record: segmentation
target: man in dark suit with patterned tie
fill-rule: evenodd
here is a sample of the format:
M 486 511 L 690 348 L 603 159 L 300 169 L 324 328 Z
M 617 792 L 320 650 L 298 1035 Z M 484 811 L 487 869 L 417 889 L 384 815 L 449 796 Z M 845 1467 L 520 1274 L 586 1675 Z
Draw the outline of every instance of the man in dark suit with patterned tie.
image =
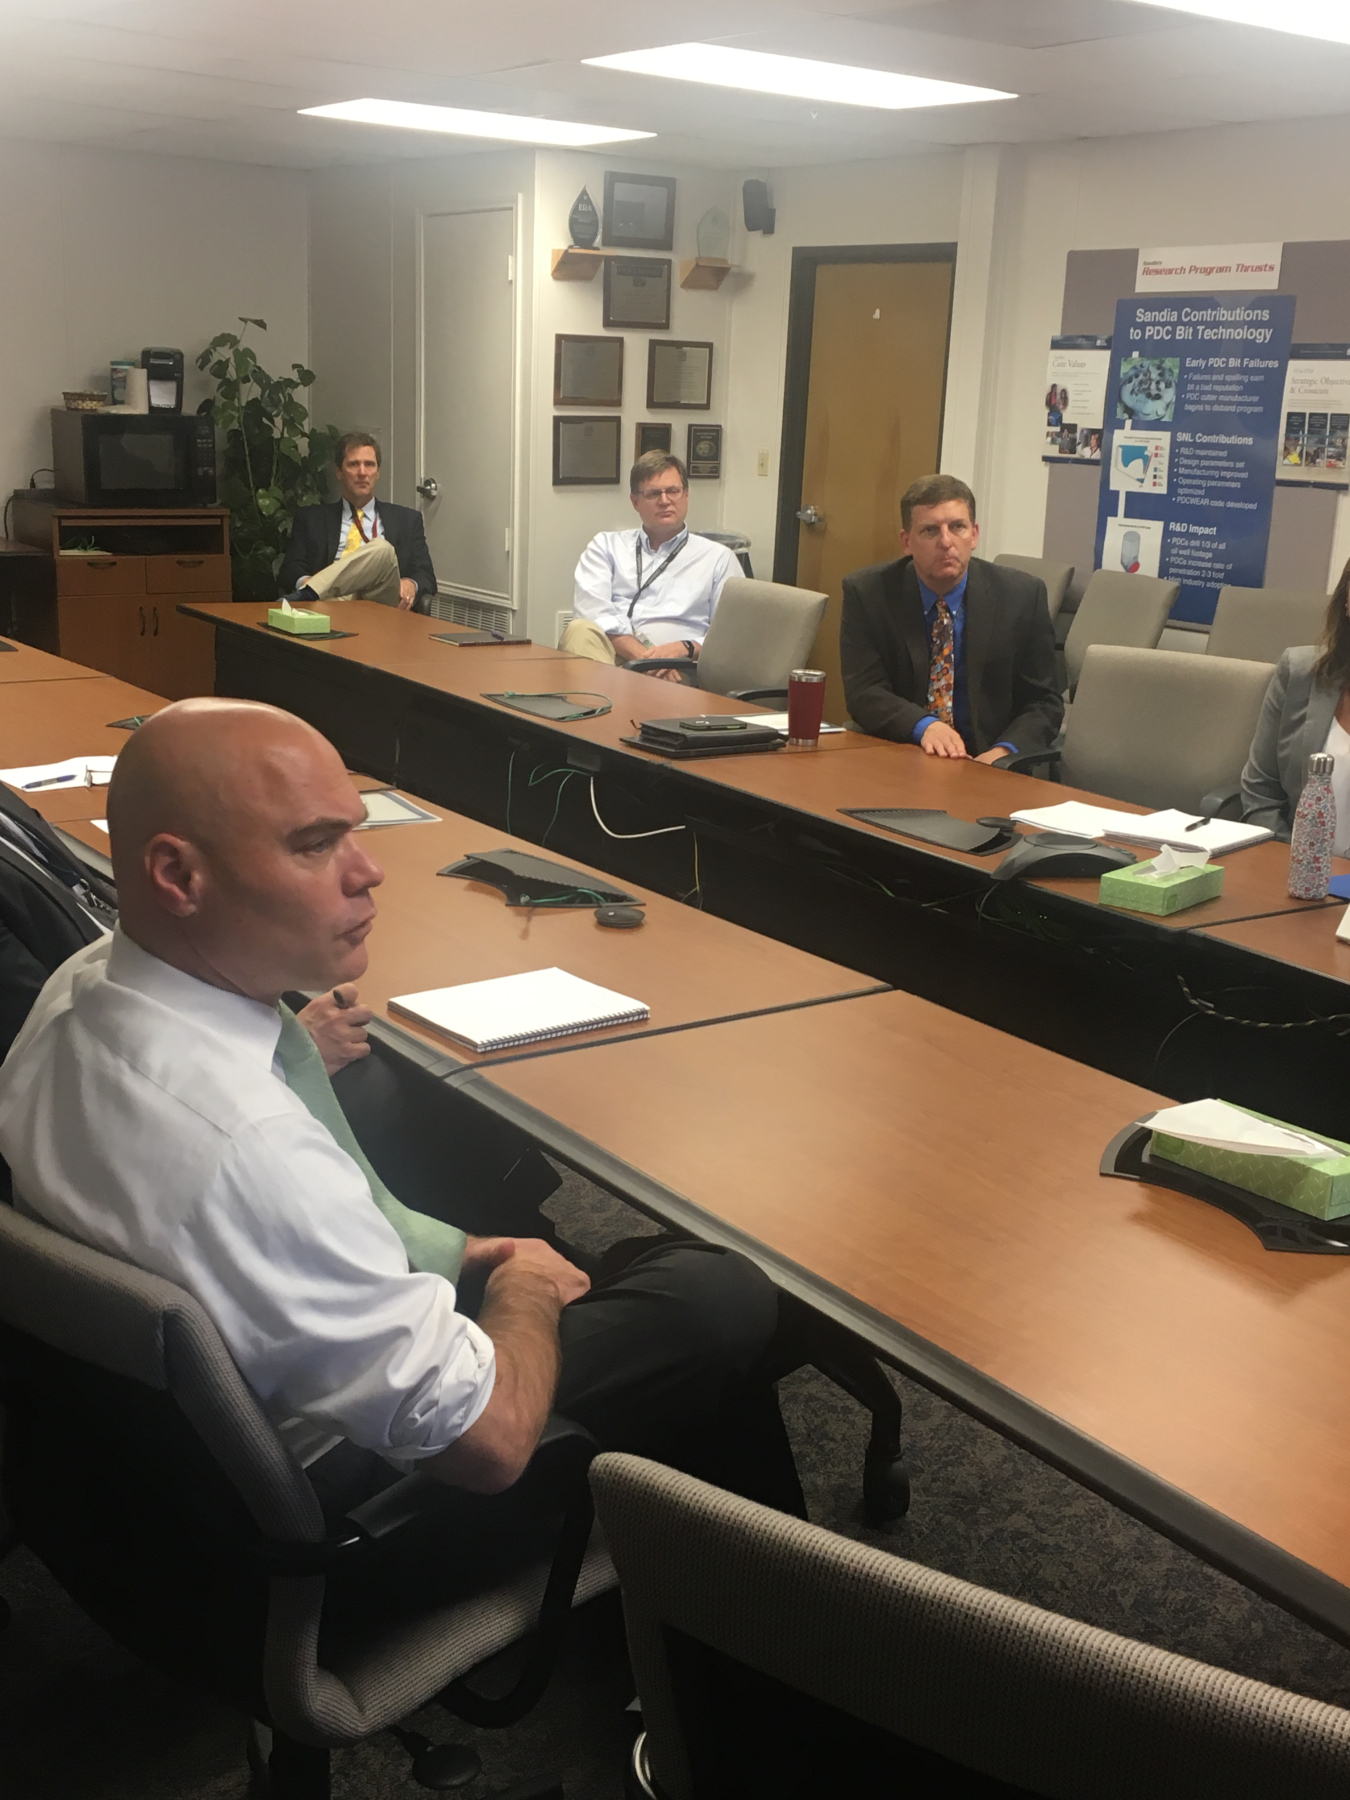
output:
M 927 755 L 995 762 L 1050 745 L 1062 721 L 1063 703 L 1056 678 L 1053 635 L 1044 583 L 1029 575 L 973 557 L 979 538 L 974 495 L 964 482 L 950 475 L 931 475 L 912 484 L 901 499 L 901 559 L 860 570 L 844 578 L 840 643 L 841 667 L 850 715 L 866 733 L 920 746 Z
M 353 431 L 340 438 L 336 446 L 335 471 L 341 497 L 333 502 L 299 509 L 293 522 L 291 539 L 278 576 L 281 593 L 291 595 L 303 586 L 317 599 L 369 598 L 400 609 L 427 612 L 438 589 L 421 515 L 416 510 L 374 498 L 381 464 L 381 449 L 371 435 Z

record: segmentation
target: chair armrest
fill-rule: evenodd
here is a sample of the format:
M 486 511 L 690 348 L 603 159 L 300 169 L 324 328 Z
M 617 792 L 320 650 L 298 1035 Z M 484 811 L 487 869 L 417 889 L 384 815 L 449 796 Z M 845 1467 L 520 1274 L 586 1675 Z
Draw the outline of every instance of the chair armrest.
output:
M 252 1545 L 252 1555 L 273 1574 L 293 1576 L 330 1573 L 355 1561 L 371 1547 L 424 1518 L 462 1515 L 466 1530 L 492 1509 L 496 1496 L 480 1496 L 414 1472 L 352 1509 L 325 1538 L 312 1542 L 261 1540 Z M 600 1446 L 585 1428 L 555 1413 L 549 1417 L 529 1464 L 510 1493 L 538 1513 L 567 1512 L 586 1489 L 586 1474 Z
M 746 690 L 733 690 L 728 697 L 753 703 L 766 704 L 770 701 L 786 702 L 788 695 L 788 688 L 763 688 Z
M 1222 788 L 1210 791 L 1201 799 L 1199 808 L 1201 815 L 1215 818 L 1240 819 L 1241 788 Z
M 668 659 L 658 658 L 636 659 L 619 665 L 632 672 L 646 673 L 658 673 L 669 670 L 684 673 L 697 672 L 697 661 L 692 658 L 685 657 Z
M 1057 769 L 1062 759 L 1062 751 L 1058 749 L 1046 749 L 1040 751 L 1015 755 L 1000 761 L 996 766 L 1023 773 L 1033 773 L 1036 769 L 1044 766 L 1053 769 Z M 1053 775 L 1048 779 L 1056 779 Z

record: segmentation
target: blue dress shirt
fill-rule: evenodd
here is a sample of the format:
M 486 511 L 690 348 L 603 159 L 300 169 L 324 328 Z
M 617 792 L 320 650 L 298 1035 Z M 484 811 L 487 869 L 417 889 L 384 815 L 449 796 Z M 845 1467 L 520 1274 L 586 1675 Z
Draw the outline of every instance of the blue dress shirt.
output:
M 973 741 L 964 667 L 964 602 L 968 580 L 968 569 L 956 587 L 944 597 L 952 618 L 954 679 L 953 688 L 953 726 L 969 748 Z M 939 597 L 917 576 L 931 647 L 933 627 L 933 611 Z M 927 714 L 917 722 L 911 734 L 912 742 L 918 745 L 929 726 L 939 721 L 936 714 Z M 999 740 L 1000 746 L 1015 754 L 1017 747 L 1007 740 Z

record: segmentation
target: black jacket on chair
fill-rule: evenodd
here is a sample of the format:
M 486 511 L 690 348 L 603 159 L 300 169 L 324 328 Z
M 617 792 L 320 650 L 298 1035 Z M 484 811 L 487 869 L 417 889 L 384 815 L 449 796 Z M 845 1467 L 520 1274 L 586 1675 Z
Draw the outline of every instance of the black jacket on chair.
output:
M 0 834 L 0 1059 L 8 1052 L 49 975 L 79 949 L 99 938 L 100 931 L 77 903 L 67 882 L 39 869 Z M 0 783 L 0 811 L 38 840 L 50 864 L 72 880 L 84 879 L 95 896 L 115 904 L 115 891 L 77 863 L 44 821 L 17 793 Z
M 1054 638 L 1044 582 L 1026 573 L 972 558 L 966 587 L 963 640 L 964 677 L 975 755 L 1007 740 L 1023 753 L 1050 745 L 1063 719 L 1063 703 L 1056 679 Z M 907 743 L 928 709 L 929 633 L 917 576 L 910 557 L 861 569 L 844 578 L 840 644 L 841 668 L 849 714 L 866 733 Z
M 338 558 L 343 502 L 337 501 L 298 509 L 293 522 L 291 539 L 278 576 L 280 593 L 293 593 L 302 577 L 315 575 Z M 422 516 L 417 510 L 377 499 L 375 503 L 381 531 L 396 553 L 400 575 L 417 583 L 418 592 L 413 611 L 428 613 L 430 599 L 437 591 L 437 582 L 426 539 Z

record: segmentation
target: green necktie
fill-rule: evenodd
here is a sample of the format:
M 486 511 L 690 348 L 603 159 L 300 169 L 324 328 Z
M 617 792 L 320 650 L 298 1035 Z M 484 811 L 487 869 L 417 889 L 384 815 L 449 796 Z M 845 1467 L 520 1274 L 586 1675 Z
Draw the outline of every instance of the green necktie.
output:
M 399 1235 L 413 1270 L 437 1273 L 452 1283 L 458 1283 L 466 1240 L 464 1232 L 430 1216 L 408 1208 L 389 1191 L 364 1154 L 342 1110 L 316 1045 L 293 1011 L 280 1004 L 281 1031 L 276 1054 L 290 1088 L 364 1173 L 374 1202 Z

